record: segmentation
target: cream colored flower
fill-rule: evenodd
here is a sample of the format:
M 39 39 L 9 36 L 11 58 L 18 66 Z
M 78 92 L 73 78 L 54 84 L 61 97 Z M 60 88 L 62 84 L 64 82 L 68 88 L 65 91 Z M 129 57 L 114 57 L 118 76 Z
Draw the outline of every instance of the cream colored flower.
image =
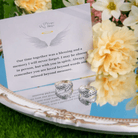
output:
M 131 26 L 132 29 L 134 29 L 135 36 L 138 38 L 138 7 L 134 6 L 132 6 L 131 11 L 128 18 L 125 19 L 123 23 L 125 26 Z
M 51 9 L 51 0 L 15 0 L 15 4 L 19 7 L 23 9 L 28 13 L 40 11 L 45 11 Z
M 93 45 L 94 49 L 88 51 L 88 57 L 87 62 L 91 64 L 91 68 L 93 72 L 94 70 L 97 74 L 110 75 L 117 79 L 118 75 L 124 75 L 134 70 L 135 69 L 137 60 L 138 54 L 136 51 L 137 42 L 137 38 L 135 36 L 133 31 L 128 29 L 126 26 L 122 27 L 118 27 L 112 22 L 108 20 L 106 21 L 101 22 L 103 23 L 97 23 L 97 24 L 93 26 Z
M 131 109 L 136 108 L 136 114 L 138 114 L 138 93 L 134 93 L 136 94 L 134 95 L 132 100 L 131 101 L 127 103 L 126 108 L 126 110 L 133 110 Z
M 67 0 L 70 2 L 68 2 L 65 0 L 63 0 L 63 4 L 67 7 L 71 6 L 80 5 L 85 3 L 85 0 Z
M 137 86 L 135 82 L 136 74 L 133 72 L 130 73 L 126 75 L 122 75 L 117 78 L 112 78 L 114 77 L 108 76 L 98 75 L 96 78 L 95 82 L 92 82 L 90 85 L 95 87 L 97 90 L 97 98 L 96 103 L 102 106 L 107 103 L 111 104 L 111 105 L 115 106 L 120 102 L 121 102 L 125 99 L 127 99 L 133 96 L 136 92 Z
M 126 2 L 123 4 L 122 5 L 120 8 L 121 11 L 130 11 L 132 6 L 134 6 L 138 7 L 138 0 L 130 0 L 130 2 Z
M 111 16 L 115 17 L 117 20 L 119 18 L 121 14 L 120 9 L 121 5 L 123 4 L 124 0 L 97 0 L 96 2 L 92 4 L 92 7 L 97 10 L 100 11 L 102 11 L 102 20 L 106 20 L 110 18 L 111 18 Z

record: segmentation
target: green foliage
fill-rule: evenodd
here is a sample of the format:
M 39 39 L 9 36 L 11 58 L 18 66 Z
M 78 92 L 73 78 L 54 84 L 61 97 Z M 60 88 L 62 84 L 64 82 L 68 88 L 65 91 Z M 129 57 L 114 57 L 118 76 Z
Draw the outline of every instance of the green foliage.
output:
M 4 15 L 4 11 L 3 13 L 4 9 L 3 6 L 3 2 L 4 1 L 0 0 L 0 19 L 3 19 Z
M 86 138 L 91 135 L 93 135 L 93 138 L 97 138 L 95 137 L 100 135 L 100 134 L 84 132 L 73 130 L 65 128 L 58 127 L 54 125 L 52 125 L 48 123 L 42 122 L 26 116 L 19 113 L 11 109 L 4 106 L 5 105 L 0 104 L 0 138 L 78 138 L 76 137 L 82 138 Z
M 0 138 L 137 138 L 137 136 L 123 136 L 117 135 L 101 134 L 89 132 L 80 131 L 66 128 L 59 127 L 51 124 L 39 121 L 21 114 L 11 109 L 4 106 L 5 105 L 0 104 Z
M 57 9 L 65 7 L 62 1 L 63 0 L 52 0 L 52 9 Z
M 4 3 L 3 8 L 4 6 L 4 18 L 14 17 L 16 14 L 17 12 L 20 16 L 21 15 L 20 10 L 19 12 L 13 0 L 6 0 Z

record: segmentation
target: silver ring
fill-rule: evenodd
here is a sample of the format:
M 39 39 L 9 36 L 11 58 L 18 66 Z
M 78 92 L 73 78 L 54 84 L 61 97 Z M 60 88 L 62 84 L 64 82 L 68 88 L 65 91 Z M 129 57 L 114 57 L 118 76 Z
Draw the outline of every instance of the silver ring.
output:
M 80 86 L 78 90 L 79 90 L 79 96 L 78 97 L 79 101 L 85 105 L 90 105 L 90 104 L 95 102 L 97 98 L 97 89 L 96 91 L 95 87 L 86 85 L 87 86 Z
M 73 91 L 73 83 L 71 81 L 67 80 L 63 80 L 61 81 L 60 81 L 56 83 L 55 84 L 55 93 L 59 98 L 63 99 L 67 99 L 72 95 Z

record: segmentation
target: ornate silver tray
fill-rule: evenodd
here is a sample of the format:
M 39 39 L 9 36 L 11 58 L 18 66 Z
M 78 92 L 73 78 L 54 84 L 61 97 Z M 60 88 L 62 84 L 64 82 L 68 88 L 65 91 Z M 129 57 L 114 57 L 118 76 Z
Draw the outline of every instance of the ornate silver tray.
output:
M 4 87 L 5 86 L 0 85 L 0 102 L 4 105 L 8 107 L 21 113 L 34 118 L 42 121 L 47 122 L 60 126 L 76 129 L 81 130 L 90 131 L 94 131 L 101 132 L 103 131 L 107 133 L 111 133 L 128 134 L 137 134 L 138 130 L 138 119 L 125 119 L 109 118 L 93 116 L 86 115 L 80 114 L 75 113 L 66 111 L 67 110 L 62 110 L 53 108 L 34 102 L 16 94 Z

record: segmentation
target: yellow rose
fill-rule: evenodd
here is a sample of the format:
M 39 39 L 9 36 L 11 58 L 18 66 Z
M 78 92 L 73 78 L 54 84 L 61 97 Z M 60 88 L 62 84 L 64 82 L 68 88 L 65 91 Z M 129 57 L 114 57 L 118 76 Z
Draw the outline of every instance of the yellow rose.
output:
M 104 21 L 101 23 L 97 23 L 97 24 L 93 26 L 93 44 L 94 50 L 92 50 L 88 51 L 88 57 L 87 62 L 91 64 L 91 68 L 93 72 L 94 70 L 97 74 L 110 75 L 117 79 L 118 75 L 124 75 L 134 70 L 135 69 L 137 60 L 138 54 L 136 51 L 137 39 L 134 34 L 134 32 L 130 30 L 126 27 L 118 27 L 113 23 L 111 21 L 107 20 L 108 21 Z
M 28 13 L 34 12 L 45 11 L 51 9 L 51 0 L 15 0 L 15 4 L 19 7 L 23 9 Z
M 134 96 L 136 92 L 137 86 L 135 82 L 136 74 L 133 72 L 130 73 L 125 75 L 120 76 L 117 78 L 113 78 L 112 76 L 108 76 L 98 75 L 96 78 L 95 82 L 92 82 L 90 85 L 95 87 L 97 90 L 97 98 L 96 103 L 101 105 L 99 106 L 101 106 L 107 103 L 107 102 L 112 105 L 115 106 L 119 103 L 117 102 L 121 102 L 125 99 L 126 99 L 130 98 Z

